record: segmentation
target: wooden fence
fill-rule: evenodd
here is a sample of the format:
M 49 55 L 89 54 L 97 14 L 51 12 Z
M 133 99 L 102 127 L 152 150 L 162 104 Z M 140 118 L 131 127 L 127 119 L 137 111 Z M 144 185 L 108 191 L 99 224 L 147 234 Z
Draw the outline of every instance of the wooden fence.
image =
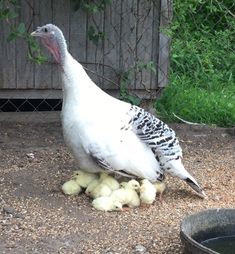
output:
M 164 87 L 167 83 L 167 77 L 169 65 L 169 39 L 161 32 L 161 28 L 167 26 L 172 15 L 172 5 L 171 0 L 113 0 L 102 11 L 89 15 L 83 10 L 74 11 L 74 1 L 70 0 L 21 0 L 20 3 L 19 15 L 14 22 L 17 24 L 24 22 L 29 31 L 33 31 L 37 26 L 49 23 L 53 23 L 60 27 L 65 35 L 71 54 L 86 67 L 92 71 L 89 74 L 96 83 L 104 89 L 115 91 L 119 91 L 120 79 L 120 75 L 125 72 L 129 73 L 130 81 L 128 85 L 129 89 L 134 90 L 137 94 L 152 95 L 156 92 L 159 87 Z M 52 58 L 46 50 L 42 48 L 43 53 L 48 56 L 49 62 L 38 66 L 27 58 L 28 45 L 23 39 L 18 38 L 10 42 L 6 41 L 9 31 L 9 27 L 4 20 L 0 22 L 0 98 L 61 98 L 61 82 L 57 67 L 53 62 Z M 104 39 L 94 43 L 94 40 L 89 39 L 89 34 L 93 28 L 104 35 Z M 113 81 L 111 82 L 107 81 L 103 76 Z M 155 67 L 156 72 L 152 71 Z M 98 72 L 98 76 L 94 74 Z

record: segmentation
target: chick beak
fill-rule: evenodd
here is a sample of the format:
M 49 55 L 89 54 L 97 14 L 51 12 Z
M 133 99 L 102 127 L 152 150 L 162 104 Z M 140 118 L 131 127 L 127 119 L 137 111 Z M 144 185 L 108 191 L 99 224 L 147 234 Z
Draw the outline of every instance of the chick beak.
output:
M 30 36 L 41 37 L 42 36 L 41 27 L 39 27 L 29 35 L 32 35 Z

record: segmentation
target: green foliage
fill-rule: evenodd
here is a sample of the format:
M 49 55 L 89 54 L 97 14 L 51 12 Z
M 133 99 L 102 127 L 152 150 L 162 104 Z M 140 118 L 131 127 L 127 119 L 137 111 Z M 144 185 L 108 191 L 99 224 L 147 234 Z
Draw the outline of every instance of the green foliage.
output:
M 35 41 L 35 39 L 27 33 L 25 39 L 27 42 L 29 47 L 28 54 L 28 58 L 39 65 L 44 63 L 48 60 L 46 56 L 41 53 L 41 50 L 39 46 L 37 41 Z
M 93 14 L 101 11 L 105 9 L 106 5 L 111 3 L 111 0 L 96 0 L 92 1 L 88 0 L 73 0 L 74 4 L 74 10 L 77 11 L 78 9 L 82 9 L 83 10 L 89 14 Z
M 21 22 L 20 23 L 15 25 L 15 23 L 13 22 L 16 17 L 18 17 L 18 13 L 17 13 L 20 7 L 18 0 L 0 0 L 0 20 L 4 20 L 9 27 L 10 28 L 10 32 L 7 38 L 8 43 L 9 42 L 15 40 L 19 38 L 23 39 L 28 45 L 28 54 L 27 54 L 29 59 L 38 64 L 44 63 L 47 59 L 44 55 L 42 55 L 39 45 L 34 38 L 31 37 L 29 31 L 28 33 L 29 28 L 26 27 L 25 23 Z
M 111 3 L 111 0 L 96 0 L 92 1 L 88 0 L 73 0 L 74 8 L 75 11 L 81 9 L 88 14 L 88 16 L 92 17 L 93 14 L 95 14 L 104 10 L 106 6 L 107 5 Z M 98 27 L 92 26 L 90 26 L 87 32 L 88 39 L 93 42 L 96 46 L 105 39 L 106 35 L 105 33 L 99 30 L 98 31 Z
M 151 61 L 146 63 L 139 61 L 140 62 L 136 62 L 134 66 L 122 74 L 120 80 L 120 99 L 124 101 L 128 102 L 135 105 L 140 105 L 142 99 L 131 93 L 128 88 L 131 81 L 134 77 L 135 73 L 141 72 L 145 70 L 145 71 L 152 72 L 155 74 L 156 74 L 156 68 L 154 62 Z
M 124 101 L 128 102 L 135 105 L 140 105 L 141 101 L 142 100 L 138 97 L 134 95 L 129 91 L 128 86 L 130 82 L 133 77 L 133 70 L 131 69 L 125 72 L 121 75 L 120 84 L 120 99 Z
M 98 45 L 99 42 L 104 40 L 105 37 L 105 33 L 100 31 L 97 31 L 94 26 L 90 26 L 87 33 L 89 40 L 90 40 L 96 45 Z
M 163 94 L 160 99 L 156 101 L 155 106 L 161 117 L 166 120 L 171 121 L 178 121 L 173 114 L 174 113 L 185 120 L 193 122 L 211 124 L 215 124 L 219 126 L 233 126 L 235 122 L 235 86 L 231 84 L 232 85 L 221 84 L 221 86 L 215 87 L 211 90 L 192 85 L 192 81 L 186 76 L 180 77 L 174 76 L 174 82 L 166 88 Z
M 171 28 L 167 32 L 172 36 L 170 85 L 165 90 L 160 100 L 156 105 L 157 110 L 165 117 L 169 120 L 173 120 L 173 112 L 186 120 L 191 121 L 203 122 L 209 124 L 216 124 L 222 126 L 229 126 L 235 124 L 235 100 L 234 96 L 235 90 L 235 64 L 235 28 L 234 9 L 235 5 L 233 0 L 220 1 L 192 0 L 185 2 L 178 0 L 174 0 L 174 19 Z

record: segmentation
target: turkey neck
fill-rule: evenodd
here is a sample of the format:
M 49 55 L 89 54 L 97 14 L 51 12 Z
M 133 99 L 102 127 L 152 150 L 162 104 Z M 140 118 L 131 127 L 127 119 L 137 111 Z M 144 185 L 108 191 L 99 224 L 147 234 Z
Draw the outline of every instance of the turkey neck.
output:
M 62 66 L 65 64 L 66 56 L 68 52 L 67 49 L 67 45 L 64 37 L 62 33 L 58 35 L 55 40 L 53 40 L 47 37 L 43 37 L 42 40 L 43 43 L 49 50 L 53 55 L 57 63 L 61 66 Z
M 82 65 L 75 60 L 67 50 L 65 56 L 64 62 L 61 66 L 62 71 L 61 71 L 63 83 L 63 106 L 67 105 L 75 105 L 81 107 L 87 106 L 91 107 L 91 104 L 98 102 L 98 98 L 106 97 L 105 93 L 98 87 L 96 86 L 87 74 L 85 70 L 83 69 Z

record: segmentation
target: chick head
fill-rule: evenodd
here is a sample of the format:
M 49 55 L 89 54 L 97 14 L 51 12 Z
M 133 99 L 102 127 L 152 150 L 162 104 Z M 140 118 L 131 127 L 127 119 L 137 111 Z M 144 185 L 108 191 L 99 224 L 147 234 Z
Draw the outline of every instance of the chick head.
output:
M 72 177 L 72 178 L 76 178 L 77 176 L 85 174 L 84 173 L 84 172 L 80 170 L 77 170 L 73 172 Z
M 120 185 L 121 188 L 125 188 L 127 186 L 127 182 L 121 182 Z
M 126 187 L 130 188 L 134 190 L 139 190 L 140 186 L 139 182 L 133 179 L 129 181 L 126 185 Z
M 112 210 L 118 211 L 122 211 L 123 209 L 122 210 L 122 205 L 119 201 L 115 200 L 113 202 L 113 206 Z

